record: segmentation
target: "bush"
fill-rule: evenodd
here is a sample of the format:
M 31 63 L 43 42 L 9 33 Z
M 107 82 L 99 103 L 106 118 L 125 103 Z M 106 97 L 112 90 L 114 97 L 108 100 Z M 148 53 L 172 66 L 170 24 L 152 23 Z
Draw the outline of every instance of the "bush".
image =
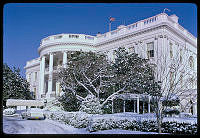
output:
M 93 95 L 88 95 L 84 100 L 83 102 L 82 100 L 82 103 L 80 107 L 80 111 L 83 112 L 85 112 L 89 114 L 102 114 L 101 106 L 99 100 Z
M 150 132 L 158 132 L 157 124 L 155 120 L 148 120 L 150 119 L 142 120 L 136 120 L 136 118 L 125 118 L 119 117 L 111 118 L 109 117 L 105 118 L 96 116 L 82 112 L 45 112 L 46 117 L 53 120 L 56 120 L 64 122 L 69 125 L 73 126 L 76 128 L 85 128 L 89 131 L 92 132 L 100 130 L 120 129 L 127 130 L 139 131 Z M 179 123 L 174 121 L 170 122 L 171 121 L 167 121 L 162 123 L 162 132 L 164 133 L 179 134 L 197 134 L 197 124 L 184 123 Z
M 68 111 L 70 112 L 74 111 L 78 111 L 80 106 L 80 104 L 76 97 L 72 92 L 66 91 L 59 99 L 59 101 L 61 104 L 64 110 L 64 111 Z
M 91 115 L 87 114 L 83 112 L 50 112 L 52 113 L 48 112 L 45 112 L 46 117 L 49 119 L 50 119 L 63 122 L 66 124 L 70 125 L 76 128 L 86 128 L 88 125 L 90 118 Z
M 111 119 L 99 118 L 95 120 L 93 119 L 92 123 L 89 125 L 87 130 L 91 132 L 97 131 L 100 130 L 119 129 L 131 130 L 135 131 L 154 132 L 158 132 L 158 127 L 156 121 L 148 120 L 144 120 L 140 122 L 135 120 L 126 119 L 122 118 L 118 119 Z M 162 131 L 163 133 L 182 134 L 197 134 L 197 124 L 181 123 L 173 122 L 169 122 L 169 121 L 167 122 L 163 122 L 162 125 Z

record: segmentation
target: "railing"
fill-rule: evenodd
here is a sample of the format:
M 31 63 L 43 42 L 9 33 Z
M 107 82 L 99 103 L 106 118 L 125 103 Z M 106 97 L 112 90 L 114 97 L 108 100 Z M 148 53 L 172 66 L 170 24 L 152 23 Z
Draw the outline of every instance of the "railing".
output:
M 157 16 L 153 16 L 155 17 L 151 17 L 147 19 L 146 19 L 143 21 L 144 25 L 155 22 L 156 20 L 157 22 Z
M 54 39 L 61 39 L 62 37 L 62 35 L 58 35 L 54 36 Z
M 94 40 L 94 37 L 89 36 L 85 36 L 85 39 L 92 40 Z
M 111 35 L 113 35 L 119 33 L 117 32 L 119 31 L 115 30 L 111 32 L 110 31 Z
M 142 24 L 143 27 L 144 25 L 152 23 L 157 21 L 158 20 L 158 16 L 157 18 L 158 15 L 154 16 L 147 19 L 134 23 L 130 25 L 128 25 L 124 27 L 127 31 L 130 30 L 135 29 L 139 27 L 139 24 Z M 117 30 L 113 30 L 113 31 L 102 34 L 96 38 L 106 38 L 113 35 L 119 34 L 120 29 L 115 29 Z
M 53 66 L 53 71 L 55 71 L 61 68 L 62 66 L 63 65 L 59 65 L 57 66 Z M 45 69 L 45 72 L 49 72 L 49 67 L 48 65 Z
M 148 25 L 154 25 L 151 23 L 155 23 L 166 20 L 167 21 L 174 25 L 175 29 L 176 28 L 188 37 L 194 41 L 198 40 L 190 33 L 180 25 L 172 20 L 167 14 L 163 13 L 160 14 L 155 16 L 142 20 L 130 25 L 128 25 L 125 27 L 126 31 L 125 33 L 128 33 L 129 31 L 133 31 L 137 28 L 138 29 L 142 29 Z M 117 30 L 113 30 L 113 31 L 102 34 L 99 36 L 96 37 L 101 39 L 99 40 L 102 41 L 102 39 L 111 37 L 117 35 L 115 36 L 119 36 L 116 34 L 120 34 L 120 29 L 115 29 Z
M 97 37 L 88 35 L 80 34 L 59 34 L 57 35 L 53 35 L 48 37 L 41 40 L 40 45 L 40 46 L 48 44 L 63 42 L 67 42 L 70 41 L 68 42 L 76 41 L 82 43 L 80 42 L 87 43 L 89 39 L 91 42 L 95 40 L 95 38 Z
M 129 30 L 133 29 L 137 27 L 137 23 L 133 23 L 135 24 L 128 25 L 127 28 Z

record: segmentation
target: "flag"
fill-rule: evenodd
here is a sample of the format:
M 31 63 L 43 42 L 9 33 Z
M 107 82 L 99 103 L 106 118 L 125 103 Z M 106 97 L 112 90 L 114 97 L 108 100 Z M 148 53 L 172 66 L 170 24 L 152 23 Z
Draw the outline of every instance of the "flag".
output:
M 113 21 L 115 21 L 115 18 L 111 17 L 110 18 L 110 22 Z
M 167 8 L 165 8 L 163 12 L 165 12 L 165 10 L 166 10 L 170 12 L 171 11 Z

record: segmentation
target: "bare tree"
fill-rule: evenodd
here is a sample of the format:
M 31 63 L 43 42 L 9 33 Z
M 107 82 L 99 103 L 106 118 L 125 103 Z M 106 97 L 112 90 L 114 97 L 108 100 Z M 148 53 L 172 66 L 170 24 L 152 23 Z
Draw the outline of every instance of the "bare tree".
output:
M 161 95 L 152 96 L 152 101 L 154 102 L 153 107 L 154 107 L 157 119 L 159 133 L 161 133 L 161 126 L 164 115 L 163 111 L 165 111 L 168 107 L 168 105 L 162 103 L 165 101 L 169 101 L 175 99 L 173 98 L 178 98 L 182 101 L 187 94 L 186 95 L 187 90 L 192 88 L 192 82 L 193 84 L 196 80 L 196 73 L 192 70 L 191 69 L 195 65 L 191 65 L 195 63 L 190 63 L 188 66 L 188 61 L 191 54 L 186 48 L 182 49 L 178 46 L 174 46 L 172 50 L 172 48 L 161 49 L 163 50 L 161 51 L 157 58 L 158 59 L 157 64 L 154 64 L 155 70 L 155 76 L 156 76 L 161 88 L 160 91 L 161 91 Z

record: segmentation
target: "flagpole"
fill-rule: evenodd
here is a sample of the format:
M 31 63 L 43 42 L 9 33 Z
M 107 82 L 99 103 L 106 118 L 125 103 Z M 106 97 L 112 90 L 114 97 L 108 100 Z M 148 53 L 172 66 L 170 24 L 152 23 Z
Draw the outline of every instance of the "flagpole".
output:
M 111 21 L 109 24 L 109 33 L 111 30 Z

